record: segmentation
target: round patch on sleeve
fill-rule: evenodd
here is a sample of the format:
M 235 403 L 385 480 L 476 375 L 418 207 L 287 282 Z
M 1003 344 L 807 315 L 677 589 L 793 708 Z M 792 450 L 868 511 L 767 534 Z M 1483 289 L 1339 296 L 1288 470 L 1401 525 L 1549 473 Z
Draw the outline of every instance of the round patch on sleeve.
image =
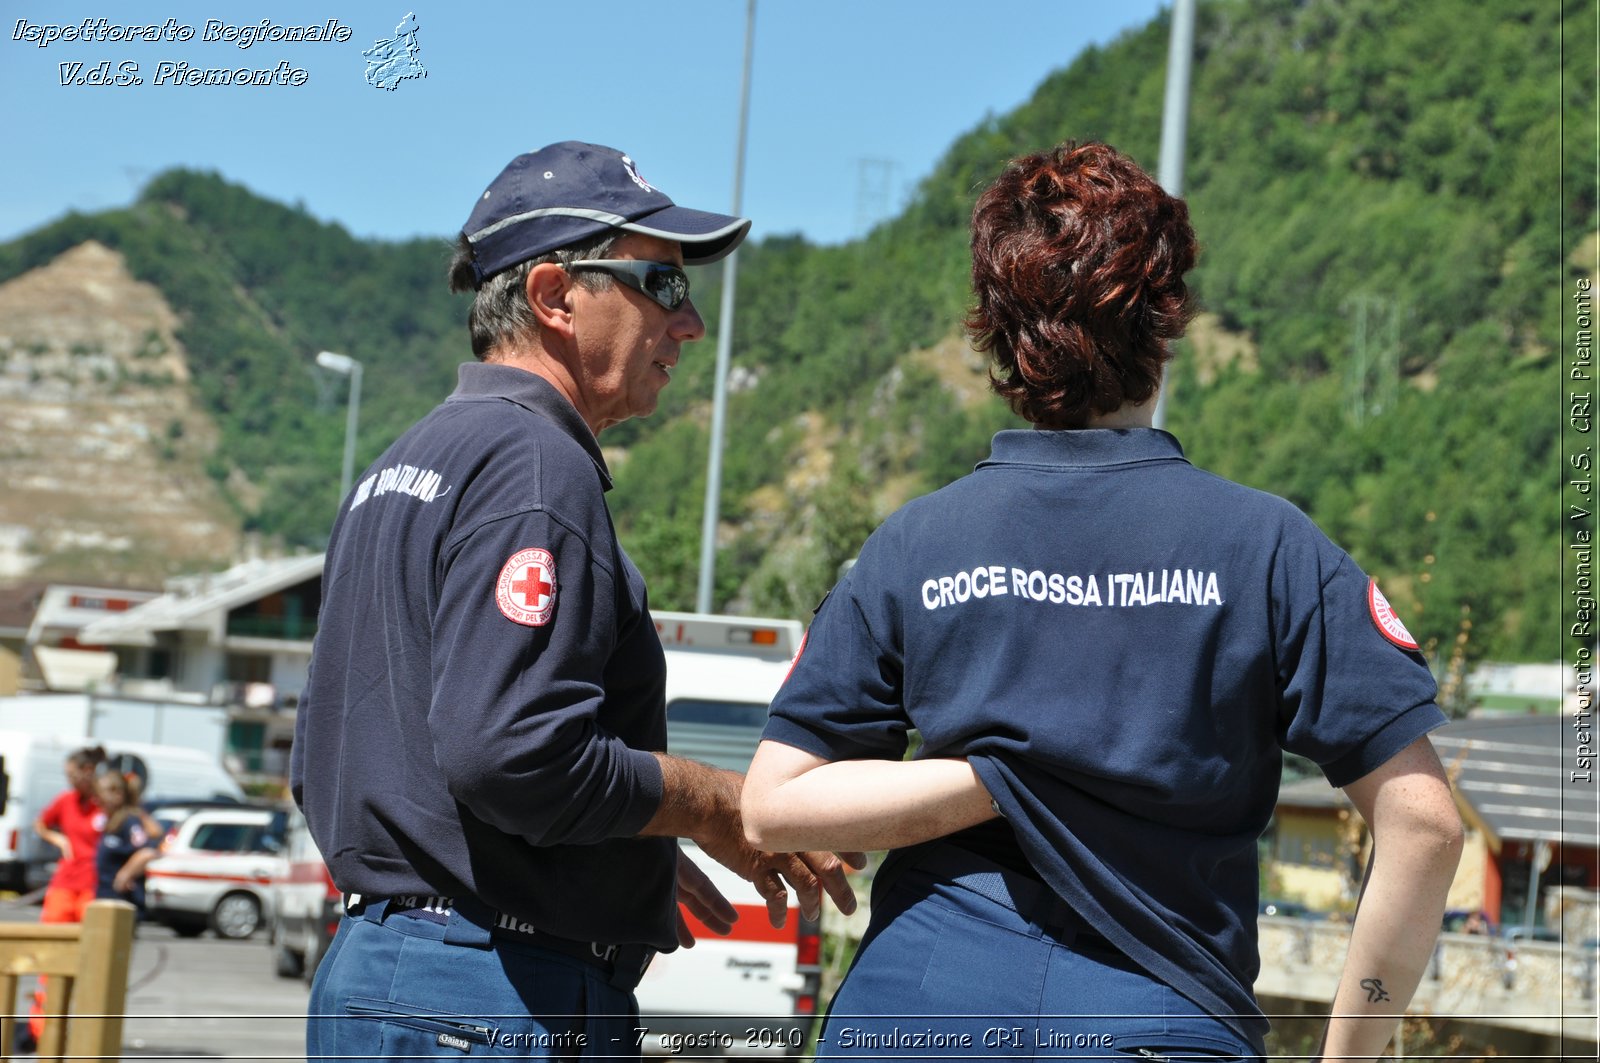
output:
M 1375 579 L 1369 579 L 1369 604 L 1371 616 L 1380 633 L 1391 642 L 1405 650 L 1414 651 L 1419 650 L 1419 645 L 1395 613 L 1391 605 L 1379 589 Z
M 786 684 L 805 651 L 807 641 L 809 634 L 809 628 L 802 635 L 801 640 L 786 672 L 783 682 L 780 686 Z
M 503 615 L 513 622 L 527 626 L 544 626 L 551 620 L 555 606 L 557 589 L 554 560 L 550 552 L 541 548 L 528 548 L 515 553 L 505 564 L 499 574 L 496 587 L 496 602 Z

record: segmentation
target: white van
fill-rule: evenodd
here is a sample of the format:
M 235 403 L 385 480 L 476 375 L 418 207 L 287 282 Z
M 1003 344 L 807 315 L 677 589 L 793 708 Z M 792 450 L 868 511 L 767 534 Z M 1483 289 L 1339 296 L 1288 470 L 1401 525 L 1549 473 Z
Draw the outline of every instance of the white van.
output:
M 77 749 L 103 744 L 110 755 L 133 754 L 143 762 L 148 773 L 144 797 L 146 803 L 181 800 L 244 801 L 240 786 L 213 757 L 193 749 L 134 742 L 105 742 L 92 738 L 73 738 L 0 730 L 0 755 L 9 784 L 7 798 L 0 812 L 0 888 L 23 891 L 45 884 L 58 853 L 34 832 L 33 823 L 54 798 L 67 788 L 64 767 L 66 758 Z
M 684 840 L 681 848 L 736 907 L 740 916 L 729 937 L 717 936 L 683 912 L 697 939 L 696 946 L 656 957 L 637 989 L 642 1027 L 648 1031 L 643 1049 L 690 1056 L 778 1054 L 799 1055 L 817 1010 L 820 985 L 820 936 L 817 922 L 802 919 L 792 897 L 784 929 L 772 928 L 765 903 L 754 887 Z M 667 659 L 668 752 L 739 772 L 746 771 L 766 722 L 769 704 L 786 677 L 804 632 L 800 622 L 700 614 L 653 612 Z

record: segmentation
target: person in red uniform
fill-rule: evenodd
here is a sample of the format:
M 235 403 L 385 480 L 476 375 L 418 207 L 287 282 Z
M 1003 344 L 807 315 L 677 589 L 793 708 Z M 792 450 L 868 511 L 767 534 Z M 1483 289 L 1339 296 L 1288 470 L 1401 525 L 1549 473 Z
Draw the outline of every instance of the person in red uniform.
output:
M 47 806 L 34 823 L 35 832 L 61 852 L 58 863 L 46 890 L 40 918 L 43 923 L 81 923 L 86 906 L 95 898 L 97 883 L 97 853 L 106 816 L 97 800 L 95 784 L 98 767 L 108 759 L 105 750 L 99 746 L 80 748 L 67 756 L 64 769 L 70 786 Z M 43 1031 L 44 981 L 41 977 L 31 1005 L 26 1038 L 19 1034 L 19 1048 L 31 1048 L 26 1040 L 36 1041 Z

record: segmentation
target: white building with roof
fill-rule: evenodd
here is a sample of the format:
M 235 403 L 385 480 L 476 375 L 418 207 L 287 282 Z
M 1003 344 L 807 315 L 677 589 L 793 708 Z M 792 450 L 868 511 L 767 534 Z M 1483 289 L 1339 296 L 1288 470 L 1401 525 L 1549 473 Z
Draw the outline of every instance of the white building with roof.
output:
M 229 748 L 245 772 L 285 777 L 295 709 L 305 686 L 320 603 L 324 554 L 248 562 L 219 573 L 180 577 L 169 581 L 163 594 L 117 615 L 104 617 L 85 626 L 78 637 L 84 642 L 116 649 L 122 667 L 117 688 L 124 695 L 226 704 L 230 711 Z
M 108 686 L 119 665 L 116 655 L 82 637 L 83 629 L 96 621 L 118 615 L 156 598 L 159 592 L 146 589 L 110 588 L 78 584 L 50 583 L 39 588 L 21 642 L 22 674 L 29 688 L 57 691 L 82 691 Z

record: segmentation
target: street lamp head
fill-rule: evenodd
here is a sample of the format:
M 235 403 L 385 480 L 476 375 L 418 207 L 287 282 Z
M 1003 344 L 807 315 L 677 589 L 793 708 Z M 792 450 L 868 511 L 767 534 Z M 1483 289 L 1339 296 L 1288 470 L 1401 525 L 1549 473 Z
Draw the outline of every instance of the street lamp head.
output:
M 317 365 L 344 375 L 350 375 L 358 363 L 349 356 L 329 351 L 321 351 L 316 357 Z

